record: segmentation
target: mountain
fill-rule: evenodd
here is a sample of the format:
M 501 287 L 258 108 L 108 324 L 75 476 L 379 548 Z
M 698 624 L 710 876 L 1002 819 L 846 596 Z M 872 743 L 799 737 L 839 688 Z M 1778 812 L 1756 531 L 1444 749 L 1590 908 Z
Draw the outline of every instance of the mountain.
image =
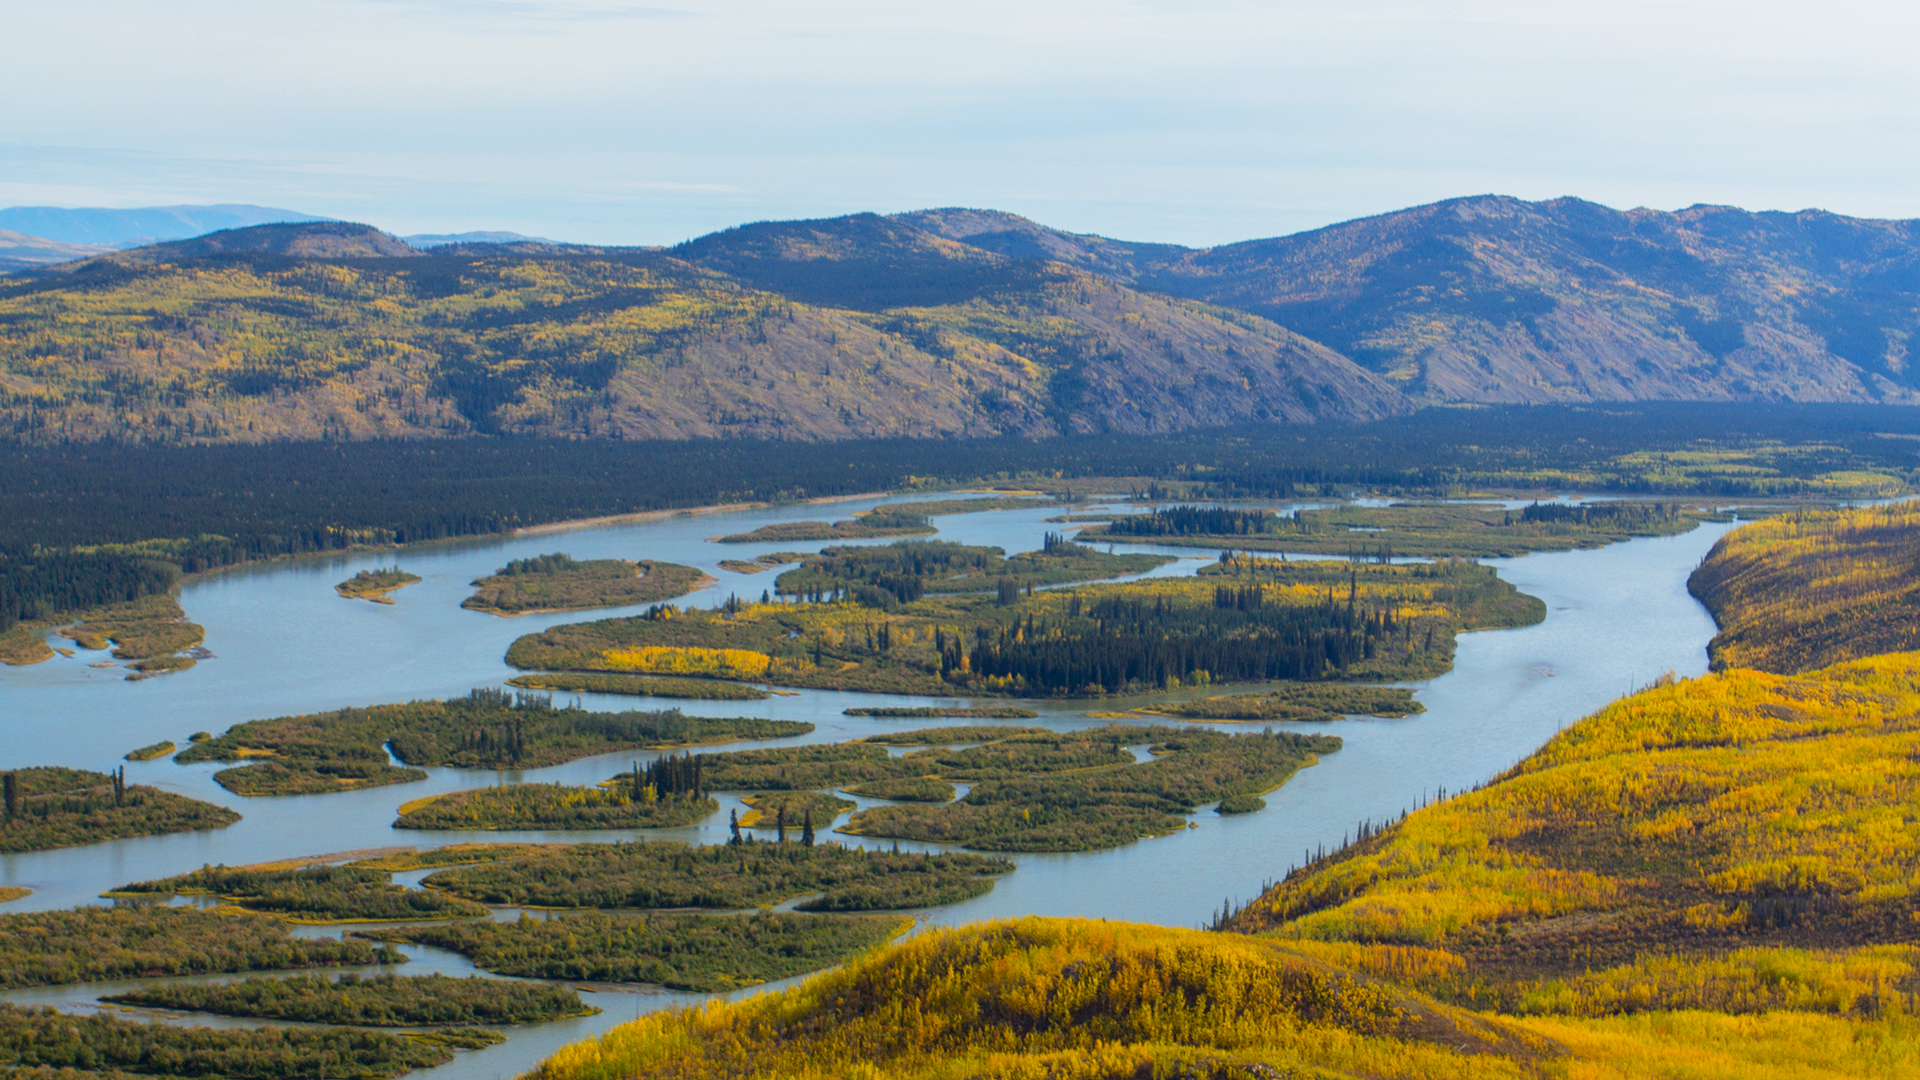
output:
M 125 209 L 34 207 L 0 208 L 0 229 L 58 242 L 120 248 L 191 237 L 210 232 L 270 223 L 322 221 L 326 219 L 295 211 L 242 204 L 187 205 Z
M 110 249 L 101 246 L 66 243 L 9 231 L 0 230 L 0 274 L 22 269 L 44 266 L 73 261 L 101 254 Z
M 1130 288 L 1064 264 L 1011 258 L 868 214 L 734 230 L 670 250 L 530 244 L 457 244 L 419 251 L 369 226 L 338 223 L 257 226 L 100 257 L 0 285 L 0 421 L 21 438 L 229 441 L 498 433 L 639 438 L 736 435 L 803 439 L 1168 431 L 1246 421 L 1366 420 L 1399 414 L 1410 408 L 1400 391 L 1333 352 L 1254 315 Z
M 457 234 L 411 234 L 400 238 L 413 247 L 423 249 L 450 245 L 531 243 L 540 244 L 554 244 L 552 240 L 505 231 L 471 231 Z
M 1328 346 L 1398 385 L 1418 402 L 1561 402 L 1653 399 L 1920 402 L 1920 372 L 1907 353 L 1920 327 L 1920 222 L 1853 219 L 1820 211 L 1751 213 L 1731 207 L 1699 206 L 1672 213 L 1644 209 L 1620 211 L 1570 197 L 1540 202 L 1485 196 L 1452 200 L 1289 236 L 1197 250 L 1126 244 L 1051 230 L 1011 216 L 947 210 L 901 216 L 943 236 L 996 252 L 1040 251 L 1121 282 L 1260 314 Z

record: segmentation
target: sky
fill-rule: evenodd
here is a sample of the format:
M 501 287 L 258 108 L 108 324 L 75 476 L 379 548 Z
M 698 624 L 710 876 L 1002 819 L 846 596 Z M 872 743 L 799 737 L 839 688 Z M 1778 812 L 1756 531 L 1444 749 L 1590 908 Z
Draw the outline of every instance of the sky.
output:
M 952 206 L 1000 208 L 1073 231 L 1197 246 L 1276 235 L 1461 195 L 1576 196 L 1619 207 L 1711 204 L 1920 218 L 1919 4 L 1746 2 L 1281 0 L 969 0 L 965 3 L 859 0 L 618 3 L 614 0 L 185 0 L 1 0 L 0 205 L 112 206 L 246 202 L 368 222 L 400 234 L 498 228 L 576 242 L 665 244 L 747 221 Z

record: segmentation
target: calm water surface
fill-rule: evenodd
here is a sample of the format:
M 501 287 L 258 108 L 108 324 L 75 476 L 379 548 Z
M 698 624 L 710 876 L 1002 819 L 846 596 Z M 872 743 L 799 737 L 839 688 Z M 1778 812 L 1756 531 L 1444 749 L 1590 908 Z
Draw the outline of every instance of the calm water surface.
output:
M 1683 588 L 1686 576 L 1729 525 L 1707 525 L 1683 536 L 1638 540 L 1603 549 L 1490 561 L 1506 580 L 1548 604 L 1548 618 L 1536 627 L 1464 635 L 1451 673 L 1413 686 L 1428 711 L 1407 719 L 1277 726 L 1339 734 L 1346 744 L 1269 796 L 1263 813 L 1222 818 L 1203 807 L 1185 833 L 1094 854 L 1014 856 L 1019 868 L 983 898 L 922 914 L 931 925 L 1036 913 L 1199 926 L 1227 899 L 1243 902 L 1300 860 L 1303 849 L 1339 843 L 1359 819 L 1391 816 L 1440 788 L 1460 791 L 1525 757 L 1563 726 L 1666 671 L 1701 674 L 1713 623 Z M 774 550 L 818 550 L 816 544 L 720 545 L 708 538 L 779 521 L 839 518 L 888 500 L 867 501 L 693 516 L 408 551 L 398 561 L 425 581 L 397 592 L 392 606 L 340 599 L 330 586 L 361 569 L 393 562 L 391 555 L 313 559 L 244 569 L 189 584 L 181 604 L 204 627 L 213 657 L 184 673 L 128 683 L 121 668 L 92 668 L 98 652 L 0 671 L 0 767 L 58 764 L 107 771 L 131 748 L 258 718 L 390 701 L 458 695 L 514 675 L 501 658 L 514 637 L 560 623 L 634 612 L 637 608 L 504 619 L 460 609 L 472 581 L 510 560 L 562 549 L 577 558 L 650 558 L 700 566 L 720 583 L 679 602 L 706 605 L 770 588 L 775 572 L 739 576 L 717 564 Z M 485 839 L 608 840 L 644 835 L 724 843 L 730 797 L 706 824 L 646 832 L 416 833 L 391 829 L 398 803 L 443 791 L 522 780 L 594 783 L 646 755 L 621 754 L 517 773 L 435 768 L 427 782 L 320 796 L 243 800 L 212 783 L 219 766 L 127 762 L 128 778 L 234 808 L 245 816 L 227 829 L 0 857 L 0 882 L 36 890 L 1 910 L 59 908 L 92 901 L 113 886 L 217 863 L 237 864 L 353 849 Z M 702 995 L 604 990 L 583 994 L 602 1015 L 509 1030 L 510 1041 L 418 1075 L 445 1080 L 514 1076 L 563 1045 L 654 1009 L 704 1000 Z M 811 720 L 818 730 L 797 742 L 839 741 L 902 725 L 840 715 L 850 705 L 935 704 L 933 699 L 809 691 L 759 702 L 686 702 L 686 712 Z M 1039 547 L 1056 507 L 938 518 L 940 538 L 1022 551 Z M 5 1000 L 84 1009 L 130 983 L 0 993 Z M 1066 729 L 1095 723 L 1085 711 L 1116 708 L 1108 702 L 1041 703 L 1042 724 Z M 407 972 L 473 973 L 465 959 L 439 950 L 408 947 Z M 1167 548 L 1178 560 L 1154 574 L 1188 574 L 1204 563 L 1193 549 Z M 655 707 L 649 700 L 580 694 L 592 709 Z

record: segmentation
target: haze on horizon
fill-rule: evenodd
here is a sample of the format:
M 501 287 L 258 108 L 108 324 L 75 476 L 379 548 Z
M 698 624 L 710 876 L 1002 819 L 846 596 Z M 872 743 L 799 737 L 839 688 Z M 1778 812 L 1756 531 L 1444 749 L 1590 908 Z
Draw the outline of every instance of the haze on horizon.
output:
M 956 205 L 1002 208 L 1072 231 L 1200 245 L 1285 233 L 1459 195 L 1578 196 L 1620 207 L 1729 203 L 1752 209 L 1821 208 L 1866 217 L 1914 217 L 1920 72 L 1907 55 L 1920 19 L 1914 7 L 1841 0 L 1813 14 L 1789 3 L 1480 2 L 1059 0 L 938 5 L 836 0 L 797 6 L 756 0 L 659 0 L 661 7 L 596 0 L 305 0 L 267 6 L 218 0 L 188 6 L 81 0 L 55 6 L 4 0 L 9 61 L 0 78 L 12 105 L 0 123 L 0 205 L 120 206 L 242 201 L 373 223 L 399 233 L 503 229 L 584 242 L 666 244 L 745 221 Z

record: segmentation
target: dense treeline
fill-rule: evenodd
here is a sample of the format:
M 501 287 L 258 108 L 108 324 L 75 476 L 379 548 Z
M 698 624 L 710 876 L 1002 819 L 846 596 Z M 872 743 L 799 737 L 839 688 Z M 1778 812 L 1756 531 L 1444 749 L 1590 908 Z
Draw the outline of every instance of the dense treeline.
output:
M 690 717 L 677 711 L 601 713 L 574 707 L 555 708 L 547 695 L 517 693 L 481 688 L 462 698 L 344 709 L 329 713 L 246 722 L 215 738 L 192 745 L 175 758 L 179 762 L 247 760 L 250 751 L 271 750 L 273 758 L 215 774 L 221 784 L 241 794 L 307 793 L 424 779 L 420 767 L 399 768 L 389 764 L 387 749 L 407 765 L 497 769 L 542 767 L 609 751 L 800 735 L 812 731 L 812 724 L 751 718 Z
M 390 882 L 388 871 L 356 866 L 322 865 L 295 868 L 209 867 L 168 878 L 122 885 L 113 896 L 211 895 L 248 910 L 275 915 L 296 922 L 370 921 L 449 918 L 487 915 L 485 906 L 429 890 L 408 889 Z
M 454 1056 L 447 1043 L 474 1046 L 501 1041 L 499 1036 L 486 1031 L 452 1032 L 447 1040 L 416 1039 L 382 1033 L 347 1030 L 212 1028 L 133 1022 L 105 1013 L 82 1016 L 0 1003 L 0 1066 L 98 1071 L 113 1070 L 165 1077 L 210 1077 L 252 1080 L 302 1080 L 325 1075 L 382 1078 L 445 1063 Z
M 125 783 L 124 768 L 112 775 L 60 767 L 36 767 L 0 773 L 0 852 L 36 851 L 128 837 L 220 828 L 240 820 L 241 815 L 229 809 L 143 785 Z
M 1052 440 L 871 440 L 857 445 L 720 441 L 656 442 L 488 439 L 171 446 L 96 444 L 7 448 L 0 460 L 0 632 L 24 612 L 33 618 L 164 591 L 168 572 L 144 567 L 156 559 L 191 572 L 274 556 L 500 532 L 546 522 L 737 501 L 826 496 L 1033 472 L 1055 477 L 1161 477 L 1191 497 L 1281 497 L 1355 485 L 1441 493 L 1476 484 L 1742 495 L 1850 493 L 1846 476 L 1876 470 L 1904 477 L 1913 464 L 1907 443 L 1875 433 L 1920 433 L 1920 420 L 1876 406 L 1646 403 L 1591 410 L 1545 406 L 1433 411 L 1371 425 L 1323 425 L 1295 434 L 1268 427 L 1199 431 L 1167 437 L 1078 436 Z M 53 558 L 74 545 L 140 545 L 148 546 Z
M 907 541 L 885 546 L 832 547 L 805 559 L 801 566 L 776 578 L 776 593 L 815 602 L 843 597 L 867 607 L 885 609 L 918 601 L 928 594 L 943 595 L 995 591 L 1000 594 L 1043 586 L 1141 573 L 1173 561 L 1169 556 L 1102 553 L 1049 533 L 1043 550 L 1006 557 L 1002 549 L 940 541 Z
M 297 975 L 281 978 L 251 978 L 228 984 L 158 984 L 101 999 L 117 1004 L 324 1024 L 386 1027 L 424 1025 L 523 1024 L 591 1014 L 598 1011 L 583 1004 L 575 990 L 550 984 L 469 977 L 376 975 L 367 978 L 348 972 L 333 980 L 319 975 Z
M 1105 532 L 1117 536 L 1240 536 L 1278 531 L 1279 519 L 1272 510 L 1241 510 L 1218 506 L 1208 507 L 1183 505 L 1156 509 L 1144 513 L 1119 516 L 1108 525 Z
M 405 962 L 404 954 L 387 947 L 329 937 L 293 938 L 283 921 L 265 916 L 213 914 L 190 908 L 137 905 L 0 915 L 0 989 L 145 977 L 261 971 Z
M 978 855 L 892 853 L 836 846 L 750 842 L 700 847 L 662 841 L 590 843 L 536 851 L 514 859 L 439 871 L 425 879 L 431 887 L 490 904 L 543 907 L 736 909 L 769 905 L 814 893 L 825 894 L 799 906 L 802 911 L 854 911 L 899 909 L 952 903 L 988 892 L 993 877 L 1013 870 L 1011 862 Z
M 542 921 L 524 915 L 516 922 L 475 922 L 375 931 L 382 940 L 425 944 L 460 952 L 484 970 L 518 977 L 657 984 L 676 989 L 705 992 L 730 990 L 828 967 L 890 939 L 908 924 L 898 918 L 806 916 L 764 913 L 746 916 L 585 912 Z

